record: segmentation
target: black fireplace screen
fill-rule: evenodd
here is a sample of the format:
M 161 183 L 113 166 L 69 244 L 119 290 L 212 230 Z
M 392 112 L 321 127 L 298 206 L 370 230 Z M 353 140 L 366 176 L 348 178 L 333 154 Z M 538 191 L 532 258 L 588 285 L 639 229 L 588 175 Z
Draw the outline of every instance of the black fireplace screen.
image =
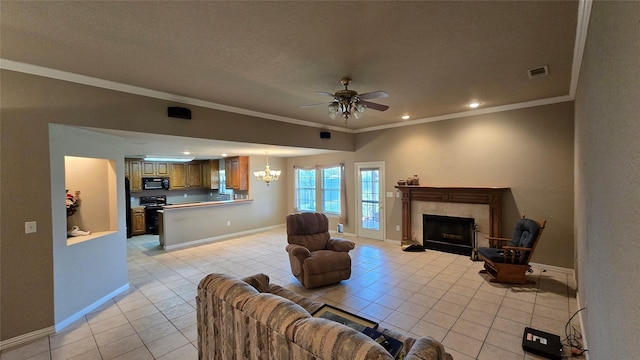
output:
M 423 244 L 425 248 L 463 255 L 472 255 L 474 250 L 475 236 L 475 220 L 472 218 L 468 218 L 447 216 L 423 214 Z

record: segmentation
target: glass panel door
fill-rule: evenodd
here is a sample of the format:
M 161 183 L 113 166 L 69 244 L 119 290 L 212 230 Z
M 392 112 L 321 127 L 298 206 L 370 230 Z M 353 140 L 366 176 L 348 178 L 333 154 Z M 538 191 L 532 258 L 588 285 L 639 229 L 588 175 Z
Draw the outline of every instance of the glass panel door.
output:
M 374 239 L 384 240 L 384 198 L 381 194 L 383 188 L 383 163 L 356 163 L 358 196 L 357 202 L 358 218 L 357 235 Z

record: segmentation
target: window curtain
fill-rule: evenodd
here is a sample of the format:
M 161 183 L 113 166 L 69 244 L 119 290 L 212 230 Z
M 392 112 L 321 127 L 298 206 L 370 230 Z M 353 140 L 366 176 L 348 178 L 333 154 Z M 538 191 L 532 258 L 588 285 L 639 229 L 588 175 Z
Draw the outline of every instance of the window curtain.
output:
M 348 223 L 347 208 L 347 200 L 346 185 L 345 168 L 345 164 L 341 162 L 340 167 L 340 177 L 341 185 L 340 183 L 341 201 L 340 203 L 341 207 L 341 223 L 345 225 Z

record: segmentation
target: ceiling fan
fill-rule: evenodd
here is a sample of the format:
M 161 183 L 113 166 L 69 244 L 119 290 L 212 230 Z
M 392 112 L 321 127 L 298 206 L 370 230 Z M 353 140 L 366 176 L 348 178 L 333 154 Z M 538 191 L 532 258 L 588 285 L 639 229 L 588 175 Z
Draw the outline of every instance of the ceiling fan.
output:
M 317 91 L 317 93 L 333 97 L 333 101 L 329 102 L 328 109 L 328 114 L 330 118 L 335 119 L 339 117 L 345 118 L 345 124 L 349 117 L 353 115 L 356 119 L 360 118 L 367 108 L 379 111 L 386 111 L 390 106 L 370 102 L 369 99 L 381 98 L 385 98 L 389 96 L 385 91 L 377 91 L 360 94 L 353 90 L 349 90 L 348 85 L 352 82 L 350 78 L 345 77 L 340 80 L 345 89 L 337 91 L 333 94 L 325 91 Z M 305 107 L 327 104 L 327 103 L 321 103 L 319 104 L 305 105 Z

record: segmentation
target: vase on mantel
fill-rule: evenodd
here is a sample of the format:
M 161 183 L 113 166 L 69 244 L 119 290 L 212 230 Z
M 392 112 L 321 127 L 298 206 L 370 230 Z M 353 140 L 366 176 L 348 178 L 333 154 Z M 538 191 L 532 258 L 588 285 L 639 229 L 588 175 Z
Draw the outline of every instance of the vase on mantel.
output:
M 419 185 L 419 179 L 418 175 L 413 175 L 412 184 L 415 185 Z

